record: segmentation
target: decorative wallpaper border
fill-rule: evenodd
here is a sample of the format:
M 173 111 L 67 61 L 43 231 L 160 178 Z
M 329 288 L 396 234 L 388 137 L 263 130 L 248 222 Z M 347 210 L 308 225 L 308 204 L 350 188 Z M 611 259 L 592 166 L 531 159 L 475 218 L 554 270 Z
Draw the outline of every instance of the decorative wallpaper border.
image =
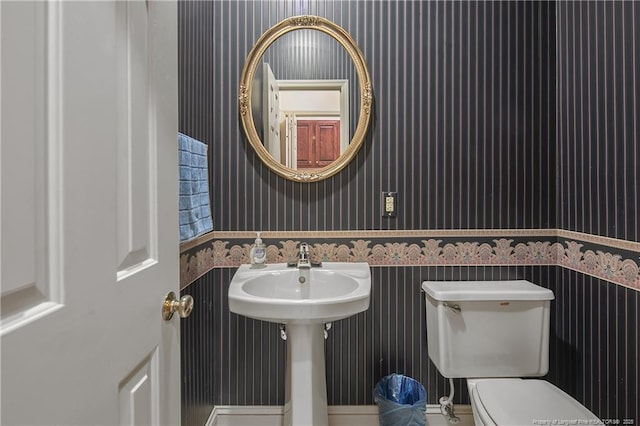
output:
M 511 230 L 510 237 L 504 237 L 503 231 L 492 234 L 483 230 L 467 236 L 439 231 L 440 238 L 423 237 L 433 231 L 419 231 L 409 234 L 405 231 L 354 231 L 335 233 L 315 233 L 308 235 L 302 232 L 264 233 L 263 239 L 267 245 L 267 263 L 287 262 L 296 258 L 298 245 L 302 239 L 307 239 L 313 259 L 323 261 L 359 262 L 364 261 L 375 267 L 398 266 L 504 266 L 557 265 L 640 291 L 640 268 L 635 253 L 640 252 L 640 244 L 601 237 L 590 239 L 589 235 L 555 230 Z M 216 238 L 188 253 L 184 253 L 180 260 L 182 289 L 213 268 L 233 268 L 249 262 L 249 252 L 254 235 L 250 232 L 216 234 Z M 580 241 L 558 238 L 560 232 L 565 236 L 587 236 Z M 290 237 L 292 233 L 298 238 L 275 241 L 280 237 Z M 323 240 L 331 238 L 331 242 L 309 241 L 314 237 Z M 349 239 L 354 236 L 363 236 L 365 232 L 368 238 Z M 602 241 L 614 243 L 609 246 L 602 245 Z M 534 236 L 547 238 L 526 238 Z
M 480 237 L 489 237 L 493 238 L 504 237 L 555 237 L 555 239 L 576 240 L 618 249 L 640 252 L 640 242 L 631 241 L 561 229 L 481 229 L 453 230 L 360 230 L 338 231 L 264 231 L 260 233 L 264 238 L 275 239 L 306 239 L 349 238 L 353 239 L 382 238 L 392 239 L 405 238 Z M 255 239 L 255 231 L 228 231 L 220 232 L 216 231 L 205 234 L 193 240 L 181 244 L 181 254 L 213 240 L 238 239 Z

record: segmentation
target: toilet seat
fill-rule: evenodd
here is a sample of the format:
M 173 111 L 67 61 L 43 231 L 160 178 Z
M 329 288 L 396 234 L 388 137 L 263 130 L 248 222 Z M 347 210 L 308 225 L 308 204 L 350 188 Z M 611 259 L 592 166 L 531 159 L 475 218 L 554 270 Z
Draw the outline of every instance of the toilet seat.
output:
M 475 380 L 472 395 L 477 414 L 484 424 L 509 425 L 554 424 L 603 424 L 595 415 L 573 398 L 550 383 L 543 380 L 511 378 L 512 379 L 481 379 Z

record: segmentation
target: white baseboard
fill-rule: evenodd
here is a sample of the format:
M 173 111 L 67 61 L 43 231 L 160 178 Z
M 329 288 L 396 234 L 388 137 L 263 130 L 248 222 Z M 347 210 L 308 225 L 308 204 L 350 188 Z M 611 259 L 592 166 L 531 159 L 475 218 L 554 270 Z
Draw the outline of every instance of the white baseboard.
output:
M 215 406 L 205 426 L 282 426 L 283 406 Z M 328 406 L 329 426 L 378 426 L 378 407 L 374 405 L 361 405 L 357 406 Z M 447 419 L 441 414 L 439 405 L 427 405 L 426 422 L 428 426 L 449 426 Z M 472 426 L 474 422 L 470 405 L 455 405 L 455 413 L 462 420 L 457 426 Z

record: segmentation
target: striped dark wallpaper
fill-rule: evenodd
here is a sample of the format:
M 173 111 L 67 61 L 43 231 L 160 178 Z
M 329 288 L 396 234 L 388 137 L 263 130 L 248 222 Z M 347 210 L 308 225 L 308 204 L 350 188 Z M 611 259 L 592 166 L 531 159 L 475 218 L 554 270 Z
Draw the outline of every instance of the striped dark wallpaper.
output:
M 637 28 L 640 23 L 640 6 L 635 2 L 558 2 L 557 7 L 557 100 L 558 104 L 557 151 L 558 183 L 557 190 L 558 228 L 640 242 L 638 189 L 640 189 L 638 124 L 640 120 L 640 106 L 637 82 L 640 78 L 640 35 Z M 557 338 L 551 350 L 555 362 L 550 373 L 550 379 L 582 402 L 603 419 L 640 421 L 638 403 L 640 370 L 637 365 L 640 355 L 638 306 L 640 302 L 639 292 L 614 285 L 576 272 L 560 269 L 556 288 L 555 331 Z
M 633 1 L 617 2 L 563 2 L 558 4 L 558 61 L 558 154 L 559 184 L 558 188 L 559 228 L 635 241 L 640 241 L 640 150 L 640 85 L 640 4 Z
M 184 2 L 180 4 L 180 130 L 211 145 L 214 230 L 293 230 L 555 228 L 554 166 L 555 98 L 554 6 L 548 3 L 412 2 L 380 1 L 279 1 L 248 1 Z M 344 27 L 360 45 L 371 75 L 375 100 L 373 120 L 364 146 L 346 170 L 323 182 L 301 185 L 281 178 L 263 166 L 246 140 L 239 125 L 237 97 L 239 76 L 247 53 L 263 31 L 285 17 L 302 13 L 320 14 Z M 399 210 L 395 219 L 381 218 L 380 196 L 382 191 L 398 191 Z
M 626 95 L 602 106 L 602 96 L 595 104 L 608 119 L 627 117 L 622 139 L 615 137 L 610 123 L 608 138 L 590 139 L 590 156 L 580 150 L 583 131 L 573 111 L 582 104 L 577 76 L 588 66 L 569 48 L 575 34 L 582 34 L 582 52 L 596 54 L 584 47 L 594 35 L 573 10 L 602 14 L 604 6 L 540 2 L 471 2 L 294 0 L 229 2 L 179 2 L 179 38 L 180 130 L 209 144 L 214 230 L 219 231 L 251 230 L 298 231 L 305 230 L 562 228 L 638 241 L 637 212 L 637 166 L 637 139 L 631 142 L 629 104 L 637 117 L 637 97 L 630 65 L 638 76 L 635 55 L 605 52 L 625 63 Z M 335 323 L 326 346 L 329 404 L 371 404 L 373 384 L 384 375 L 398 370 L 418 379 L 426 386 L 430 404 L 445 392 L 444 381 L 427 358 L 422 296 L 418 292 L 422 279 L 499 279 L 526 278 L 554 290 L 550 379 L 604 418 L 634 418 L 638 423 L 638 292 L 555 266 L 507 267 L 373 267 L 372 309 L 351 319 Z M 348 168 L 326 181 L 312 184 L 290 183 L 264 168 L 242 134 L 237 111 L 238 78 L 247 53 L 262 31 L 285 17 L 304 13 L 323 15 L 347 29 L 359 44 L 369 65 L 375 97 L 373 121 L 365 144 Z M 226 294 L 234 268 L 215 268 L 183 290 L 197 300 L 193 315 L 182 322 L 183 390 L 183 424 L 203 425 L 214 404 L 283 404 L 284 343 L 278 339 L 277 326 L 229 314 Z M 380 191 L 399 191 L 399 210 L 396 219 L 383 219 L 380 214 Z M 608 175 L 625 174 L 615 193 L 603 174 L 588 173 L 604 155 Z M 626 17 L 624 28 L 613 31 L 616 35 L 631 33 L 625 40 L 625 52 L 637 52 L 636 31 Z M 638 23 L 638 6 L 616 6 L 615 19 L 622 19 L 621 8 Z M 458 402 L 468 402 L 465 387 L 458 381 Z M 600 188 L 600 202 L 588 202 Z M 559 57 L 556 64 L 556 26 L 558 30 Z M 611 143 L 624 153 L 611 155 Z
M 327 343 L 327 375 L 328 403 L 334 405 L 372 404 L 372 388 L 380 378 L 395 371 L 415 378 L 427 387 L 428 403 L 433 404 L 448 391 L 444 380 L 429 360 L 425 333 L 424 300 L 419 288 L 422 280 L 456 280 L 527 279 L 552 290 L 557 298 L 552 302 L 549 380 L 576 398 L 600 417 L 610 419 L 640 419 L 637 397 L 640 393 L 638 360 L 640 355 L 639 318 L 640 292 L 555 266 L 503 267 L 400 267 L 372 268 L 372 297 L 370 309 L 364 313 L 333 324 Z M 277 325 L 245 318 L 228 312 L 227 290 L 235 269 L 216 269 L 187 288 L 183 293 L 192 295 L 197 303 L 192 315 L 183 321 L 183 425 L 204 424 L 214 405 L 282 405 L 284 401 L 284 364 L 285 342 L 280 339 Z M 469 403 L 464 381 L 456 380 L 456 403 Z

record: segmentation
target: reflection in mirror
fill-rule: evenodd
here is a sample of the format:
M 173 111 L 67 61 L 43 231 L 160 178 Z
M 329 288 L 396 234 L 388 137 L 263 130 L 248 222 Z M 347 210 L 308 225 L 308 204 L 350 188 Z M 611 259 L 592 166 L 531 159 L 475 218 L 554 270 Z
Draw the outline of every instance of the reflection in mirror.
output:
M 291 169 L 313 170 L 328 166 L 346 150 L 357 126 L 357 112 L 360 107 L 358 77 L 353 62 L 344 48 L 332 37 L 320 31 L 307 29 L 300 29 L 282 35 L 266 51 L 254 76 L 252 96 L 252 114 L 256 130 L 261 141 L 274 160 Z
M 347 80 L 278 80 L 275 84 L 267 79 L 263 112 L 263 143 L 275 160 L 292 169 L 311 169 L 324 167 L 336 160 L 347 148 L 350 138 L 348 125 L 340 125 L 344 123 L 349 124 L 349 85 Z M 274 97 L 273 86 L 278 88 Z
M 240 118 L 249 142 L 262 162 L 274 172 L 287 179 L 303 182 L 311 182 L 325 179 L 339 172 L 352 160 L 363 143 L 370 120 L 373 97 L 369 75 L 362 53 L 353 39 L 343 28 L 320 16 L 302 15 L 284 19 L 263 33 L 249 53 L 240 78 L 239 103 Z

